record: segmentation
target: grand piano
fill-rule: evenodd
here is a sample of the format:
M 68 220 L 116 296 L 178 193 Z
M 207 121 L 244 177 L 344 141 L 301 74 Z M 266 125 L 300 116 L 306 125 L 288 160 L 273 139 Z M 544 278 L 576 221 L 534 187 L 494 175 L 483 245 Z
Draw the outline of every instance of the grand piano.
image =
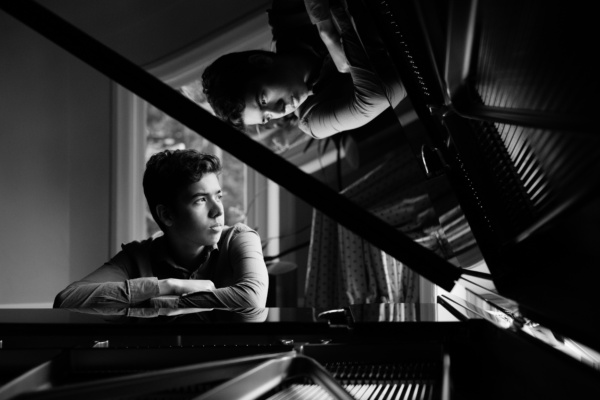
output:
M 429 179 L 451 191 L 436 207 L 442 226 L 449 230 L 459 225 L 476 239 L 476 245 L 461 254 L 459 244 L 450 242 L 457 256 L 453 263 L 426 248 L 245 135 L 225 125 L 156 78 L 37 3 L 24 1 L 0 1 L 1 9 L 232 154 L 444 290 L 434 302 L 354 304 L 337 308 L 270 307 L 263 309 L 235 310 L 105 308 L 101 309 L 0 310 L 0 399 L 92 398 L 105 399 L 277 399 L 324 398 L 351 399 L 600 398 L 600 330 L 594 322 L 600 305 L 595 291 L 600 262 L 595 239 L 599 225 L 600 143 L 593 119 L 599 89 L 591 5 L 542 2 L 348 0 L 348 11 L 378 75 L 403 82 L 409 99 L 393 110 L 393 120 Z M 471 284 L 476 279 L 493 282 L 492 289 Z M 484 262 L 489 272 L 473 271 L 474 262 Z M 448 292 L 469 282 L 461 297 Z

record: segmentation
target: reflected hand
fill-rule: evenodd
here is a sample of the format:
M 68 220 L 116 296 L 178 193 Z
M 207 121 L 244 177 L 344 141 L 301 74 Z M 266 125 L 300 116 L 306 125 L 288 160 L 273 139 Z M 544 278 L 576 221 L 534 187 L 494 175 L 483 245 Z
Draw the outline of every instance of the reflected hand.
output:
M 159 311 L 159 315 L 164 316 L 173 316 L 185 314 L 204 312 L 214 310 L 211 308 L 186 308 L 178 309 L 164 308 L 160 308 Z

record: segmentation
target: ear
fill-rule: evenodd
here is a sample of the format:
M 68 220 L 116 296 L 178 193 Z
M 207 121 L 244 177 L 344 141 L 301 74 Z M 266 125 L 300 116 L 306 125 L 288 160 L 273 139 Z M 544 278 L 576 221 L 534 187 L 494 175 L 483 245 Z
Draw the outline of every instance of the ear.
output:
M 156 206 L 156 214 L 162 224 L 168 227 L 172 226 L 173 222 L 172 216 L 170 210 L 164 205 L 160 204 Z
M 266 68 L 272 65 L 274 61 L 274 54 L 264 53 L 256 53 L 258 54 L 253 54 L 249 56 L 248 57 L 248 62 L 252 65 L 261 68 Z

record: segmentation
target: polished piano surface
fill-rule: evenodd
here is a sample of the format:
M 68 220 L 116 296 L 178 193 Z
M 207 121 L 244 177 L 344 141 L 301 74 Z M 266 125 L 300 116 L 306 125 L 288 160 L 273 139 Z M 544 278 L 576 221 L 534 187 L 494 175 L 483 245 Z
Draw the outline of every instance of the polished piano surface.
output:
M 193 128 L 205 131 L 208 138 L 326 214 L 361 235 L 449 293 L 437 296 L 436 303 L 355 304 L 333 309 L 271 307 L 252 310 L 157 310 L 112 308 L 76 310 L 0 310 L 0 398 L 131 398 L 139 399 L 328 398 L 409 399 L 600 398 L 600 332 L 596 323 L 600 302 L 597 295 L 600 259 L 597 247 L 599 216 L 600 158 L 595 115 L 599 85 L 591 6 L 539 1 L 524 2 L 348 0 L 358 33 L 366 42 L 384 45 L 390 63 L 373 65 L 379 74 L 396 75 L 405 84 L 409 99 L 393 111 L 402 135 L 423 167 L 426 178 L 453 193 L 436 205 L 440 224 L 459 238 L 476 238 L 471 242 L 450 242 L 456 257 L 451 264 L 281 160 L 277 155 L 222 124 L 133 65 L 28 2 L 2 2 L 2 8 L 118 82 Z M 492 289 L 469 285 L 461 297 L 451 293 L 453 287 L 477 279 L 492 281 Z M 471 268 L 483 260 L 490 273 L 479 273 Z
M 380 399 L 519 398 L 573 398 L 600 394 L 600 353 L 520 315 L 518 305 L 501 297 L 491 300 L 469 292 L 469 301 L 450 294 L 440 295 L 437 304 L 365 304 L 330 310 L 306 308 L 276 308 L 231 310 L 189 309 L 184 310 L 108 308 L 100 309 L 46 309 L 0 310 L 1 349 L 0 354 L 0 399 L 96 398 L 167 399 L 222 399 L 245 398 L 268 399 L 301 398 Z

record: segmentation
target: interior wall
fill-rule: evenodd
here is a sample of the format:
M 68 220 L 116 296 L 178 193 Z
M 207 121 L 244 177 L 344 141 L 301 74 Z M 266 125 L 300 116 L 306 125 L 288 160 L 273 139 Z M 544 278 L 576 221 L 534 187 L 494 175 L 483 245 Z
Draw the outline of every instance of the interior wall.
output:
M 1 190 L 0 205 L 0 259 L 2 276 L 0 280 L 0 305 L 35 305 L 52 303 L 55 294 L 73 277 L 103 261 L 107 256 L 109 209 L 110 81 L 11 17 L 0 12 L 0 109 L 0 186 Z
M 25 307 L 50 305 L 56 293 L 72 281 L 80 278 L 100 265 L 111 255 L 109 250 L 111 169 L 112 85 L 111 81 L 0 10 L 0 141 L 0 219 L 2 223 L 0 230 L 0 306 Z M 202 1 L 192 0 L 167 1 L 153 0 L 40 0 L 41 3 L 138 64 L 147 65 L 170 56 L 225 29 L 269 2 L 249 2 L 241 0 Z

